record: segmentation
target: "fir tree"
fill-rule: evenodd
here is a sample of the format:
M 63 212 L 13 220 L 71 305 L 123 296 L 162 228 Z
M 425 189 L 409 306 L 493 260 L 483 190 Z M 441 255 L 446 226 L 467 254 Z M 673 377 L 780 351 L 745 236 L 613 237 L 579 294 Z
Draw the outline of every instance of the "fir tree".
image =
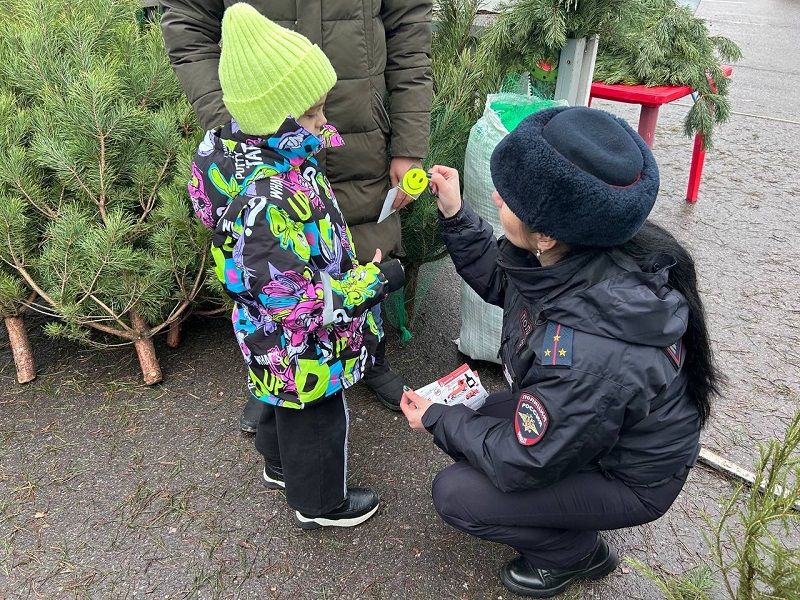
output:
M 722 63 L 735 62 L 741 58 L 741 52 L 737 45 L 725 37 L 710 35 L 704 21 L 694 15 L 690 9 L 672 0 L 518 0 L 502 8 L 494 24 L 488 27 L 483 48 L 488 54 L 487 63 L 502 71 L 527 71 L 540 60 L 556 66 L 560 51 L 567 39 L 599 35 L 599 46 L 593 79 L 611 83 L 643 84 L 648 86 L 669 85 L 689 85 L 699 92 L 698 100 L 685 119 L 686 135 L 703 134 L 706 147 L 711 147 L 714 126 L 725 122 L 730 116 L 730 106 L 727 98 L 729 83 L 722 73 Z
M 110 345 L 108 338 L 89 335 L 92 330 L 135 344 L 147 384 L 162 379 L 150 338 L 182 319 L 205 281 L 209 234 L 192 216 L 185 188 L 190 159 L 198 142 L 197 130 L 190 108 L 170 68 L 158 27 L 137 23 L 135 16 L 139 6 L 137 0 L 10 0 L 0 11 L 0 119 L 9 126 L 0 133 L 0 299 L 4 313 L 18 313 L 21 305 L 56 318 L 46 324 L 46 333 L 100 346 Z
M 479 4 L 478 0 L 449 0 L 436 3 L 436 25 L 432 41 L 432 67 L 434 86 L 431 114 L 430 148 L 426 161 L 427 167 L 437 164 L 444 164 L 462 170 L 470 129 L 481 115 L 486 94 L 497 90 L 502 81 L 498 71 L 489 74 L 483 56 L 477 53 L 479 41 L 476 35 L 475 21 Z M 403 247 L 405 251 L 406 285 L 402 293 L 393 297 L 391 318 L 400 329 L 404 340 L 411 339 L 407 328 L 413 316 L 413 307 L 424 295 L 433 278 L 430 273 L 424 281 L 420 279 L 420 269 L 424 264 L 438 260 L 447 254 L 439 231 L 437 201 L 427 190 L 420 198 L 401 211 Z
M 795 541 L 800 521 L 800 411 L 792 417 L 782 439 L 773 439 L 760 447 L 754 477 L 749 495 L 743 484 L 738 485 L 733 493 L 721 501 L 721 515 L 717 519 L 706 518 L 707 529 L 702 533 L 711 552 L 713 567 L 703 564 L 681 575 L 663 576 L 638 560 L 628 558 L 628 562 L 657 586 L 667 600 L 709 600 L 723 596 L 731 600 L 793 600 L 800 597 L 800 548 Z M 721 593 L 715 593 L 721 587 Z
M 706 520 L 710 530 L 705 536 L 712 550 L 714 565 L 720 574 L 724 588 L 731 600 L 789 600 L 800 598 L 800 546 L 796 541 L 800 523 L 800 412 L 796 412 L 790 421 L 782 439 L 773 439 L 760 447 L 752 490 L 748 496 L 743 485 L 738 486 L 731 496 L 724 500 L 720 517 L 716 520 Z
M 698 92 L 697 100 L 687 116 L 684 125 L 686 136 L 702 133 L 706 149 L 712 145 L 714 127 L 728 120 L 731 108 L 728 98 L 729 80 L 723 75 L 722 64 L 735 62 L 741 59 L 741 51 L 735 43 L 723 36 L 710 36 L 704 21 L 694 15 L 690 9 L 671 0 L 639 0 L 626 5 L 617 18 L 605 21 L 600 31 L 600 44 L 594 79 L 610 83 L 644 84 L 649 86 L 668 85 L 689 85 Z

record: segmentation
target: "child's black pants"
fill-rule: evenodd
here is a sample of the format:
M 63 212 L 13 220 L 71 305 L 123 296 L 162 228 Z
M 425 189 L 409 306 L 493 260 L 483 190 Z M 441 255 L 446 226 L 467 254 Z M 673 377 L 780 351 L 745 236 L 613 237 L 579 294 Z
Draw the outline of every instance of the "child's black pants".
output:
M 286 486 L 286 496 L 289 506 L 308 516 L 316 516 L 330 512 L 344 502 L 346 492 L 347 440 L 349 421 L 346 400 L 341 392 L 313 403 L 301 410 L 281 407 L 265 404 L 260 418 L 255 441 L 256 448 L 271 466 L 282 468 Z
M 608 479 L 599 472 L 578 472 L 544 488 L 507 493 L 499 491 L 484 474 L 464 461 L 459 461 L 441 471 L 434 480 L 432 494 L 435 507 L 442 519 L 453 526 L 474 536 L 513 547 L 535 568 L 563 568 L 573 565 L 590 553 L 594 546 L 598 531 L 635 526 L 657 519 L 666 512 L 683 487 L 688 470 L 655 487 L 630 486 L 617 479 Z M 517 397 L 509 394 L 492 394 L 479 413 L 505 418 L 513 418 Z

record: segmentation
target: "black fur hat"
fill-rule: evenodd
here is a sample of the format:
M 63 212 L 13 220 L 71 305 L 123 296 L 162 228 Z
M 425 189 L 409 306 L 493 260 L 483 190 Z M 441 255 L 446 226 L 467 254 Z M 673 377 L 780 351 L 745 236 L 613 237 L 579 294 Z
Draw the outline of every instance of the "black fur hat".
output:
M 596 247 L 616 246 L 631 239 L 647 218 L 657 197 L 659 186 L 659 171 L 653 155 L 643 140 L 624 120 L 603 111 L 582 107 L 560 107 L 543 111 L 528 117 L 498 144 L 491 157 L 491 175 L 496 189 L 510 210 L 532 230 L 569 244 Z

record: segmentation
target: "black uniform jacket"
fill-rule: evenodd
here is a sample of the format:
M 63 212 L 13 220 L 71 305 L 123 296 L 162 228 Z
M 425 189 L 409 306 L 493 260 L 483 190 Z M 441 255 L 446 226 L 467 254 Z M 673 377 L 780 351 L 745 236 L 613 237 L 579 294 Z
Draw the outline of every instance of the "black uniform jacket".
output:
M 500 490 L 511 491 L 543 487 L 578 471 L 600 470 L 631 485 L 656 485 L 694 465 L 699 449 L 699 414 L 687 391 L 684 364 L 688 359 L 682 342 L 689 312 L 685 298 L 666 284 L 673 258 L 662 254 L 644 271 L 625 254 L 616 249 L 578 252 L 550 267 L 541 267 L 535 256 L 493 236 L 492 228 L 466 204 L 456 216 L 441 221 L 444 239 L 460 276 L 485 300 L 504 309 L 501 358 L 518 404 L 513 421 L 479 414 L 463 406 L 431 405 L 422 421 L 441 449 L 483 471 Z

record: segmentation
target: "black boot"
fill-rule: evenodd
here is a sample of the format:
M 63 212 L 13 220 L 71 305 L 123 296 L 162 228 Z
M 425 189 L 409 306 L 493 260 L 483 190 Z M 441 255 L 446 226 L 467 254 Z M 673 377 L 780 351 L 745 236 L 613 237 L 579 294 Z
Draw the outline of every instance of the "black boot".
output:
M 265 488 L 270 489 L 285 489 L 285 482 L 282 467 L 269 464 L 265 459 L 262 475 L 262 483 Z
M 363 380 L 366 384 L 376 395 L 382 404 L 388 408 L 395 411 L 400 411 L 400 403 L 403 393 L 403 389 L 404 383 L 402 378 L 391 369 L 385 355 L 386 350 L 385 337 L 379 344 L 376 350 L 375 363 L 367 372 Z
M 304 529 L 316 529 L 322 527 L 353 527 L 364 522 L 374 515 L 379 505 L 379 497 L 374 491 L 366 488 L 348 488 L 347 496 L 343 504 L 336 509 L 323 515 L 313 516 L 307 515 L 295 510 L 294 522 L 297 526 Z
M 619 558 L 615 550 L 609 546 L 599 535 L 594 548 L 584 559 L 569 567 L 561 569 L 539 569 L 532 567 L 521 555 L 505 565 L 501 571 L 501 580 L 508 589 L 517 594 L 537 598 L 549 598 L 563 593 L 572 582 L 581 579 L 599 579 L 612 572 L 619 564 Z
M 248 398 L 246 404 L 240 417 L 240 430 L 245 433 L 256 433 L 258 424 L 261 414 L 262 409 L 264 404 L 248 392 Z

